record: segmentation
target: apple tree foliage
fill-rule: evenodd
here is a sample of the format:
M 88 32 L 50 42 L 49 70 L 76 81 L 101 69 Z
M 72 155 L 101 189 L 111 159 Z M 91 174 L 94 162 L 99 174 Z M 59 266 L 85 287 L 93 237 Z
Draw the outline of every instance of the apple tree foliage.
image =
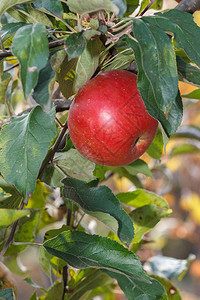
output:
M 200 139 L 199 128 L 180 127 L 183 114 L 182 100 L 178 87 L 178 80 L 187 81 L 196 86 L 200 87 L 200 29 L 193 20 L 192 14 L 174 9 L 162 11 L 162 0 L 151 1 L 127 0 L 62 0 L 44 0 L 40 1 L 24 0 L 0 0 L 1 25 L 0 30 L 0 109 L 1 115 L 0 154 L 0 251 L 5 263 L 10 259 L 12 263 L 11 271 L 16 271 L 18 254 L 25 250 L 28 244 L 39 244 L 39 262 L 46 275 L 53 279 L 48 291 L 26 278 L 27 282 L 34 287 L 43 291 L 43 296 L 37 297 L 35 292 L 30 299 L 92 299 L 99 294 L 105 299 L 114 299 L 113 292 L 118 284 L 128 299 L 181 299 L 178 290 L 171 284 L 170 279 L 181 276 L 187 269 L 188 261 L 179 261 L 162 257 L 154 257 L 143 265 L 135 252 L 146 242 L 144 235 L 148 232 L 163 218 L 168 216 L 171 211 L 164 199 L 159 196 L 144 189 L 138 173 L 152 177 L 151 171 L 146 163 L 140 159 L 123 167 L 102 167 L 87 160 L 78 153 L 71 142 L 67 129 L 67 117 L 69 108 L 74 96 L 85 83 L 100 72 L 112 69 L 125 69 L 138 74 L 137 86 L 149 114 L 159 121 L 160 127 L 154 140 L 147 152 L 152 159 L 159 160 L 163 152 L 163 148 L 170 136 Z M 106 180 L 115 174 L 129 179 L 135 185 L 135 190 L 127 193 L 114 194 L 105 184 Z M 13 290 L 0 278 L 0 283 L 5 289 L 0 290 L 0 299 L 14 299 Z M 170 155 L 177 155 L 185 151 L 195 152 L 194 145 L 186 144 L 175 148 Z M 106 231 L 98 234 L 89 226 L 93 220 L 106 226 Z M 198 89 L 187 98 L 200 99 L 200 94 Z M 145 11 L 151 5 L 155 12 L 145 17 Z M 164 271 L 158 267 L 163 264 L 167 267 Z M 84 218 L 90 221 L 84 223 Z M 171 288 L 175 294 L 170 294 Z M 58 198 L 61 204 L 57 204 Z

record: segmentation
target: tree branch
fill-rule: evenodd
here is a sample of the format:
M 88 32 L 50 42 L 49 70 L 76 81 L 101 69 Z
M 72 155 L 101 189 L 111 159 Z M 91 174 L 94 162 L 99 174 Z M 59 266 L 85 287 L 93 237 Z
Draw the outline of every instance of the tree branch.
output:
M 186 12 L 193 14 L 194 12 L 200 8 L 200 0 L 183 0 L 174 8 L 179 10 L 181 11 Z
M 63 40 L 54 41 L 49 43 L 48 46 L 49 44 L 49 49 L 55 48 L 60 46 L 64 45 L 64 43 L 65 39 L 61 39 Z M 5 52 L 0 52 L 0 58 L 11 57 L 9 56 L 14 56 L 11 51 L 3 51 Z
M 63 128 L 58 137 L 51 151 L 43 163 L 39 171 L 38 178 L 39 178 L 44 170 L 48 164 L 53 158 L 60 145 L 61 142 L 68 128 L 68 120 L 66 120 L 66 121 Z

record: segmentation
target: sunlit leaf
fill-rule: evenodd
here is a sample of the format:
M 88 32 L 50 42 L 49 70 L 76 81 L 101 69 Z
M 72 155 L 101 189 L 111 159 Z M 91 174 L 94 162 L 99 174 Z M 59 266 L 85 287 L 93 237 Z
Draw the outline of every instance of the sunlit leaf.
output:
M 156 159 L 160 159 L 162 155 L 163 151 L 164 144 L 163 139 L 162 133 L 160 128 L 158 128 L 156 135 L 153 141 L 149 147 L 146 152 L 153 158 Z
M 196 89 L 198 90 L 194 90 L 193 92 L 186 94 L 182 95 L 183 98 L 196 99 L 198 99 L 199 101 L 200 97 L 200 89 Z
M 153 177 L 152 176 L 152 174 L 149 168 L 147 163 L 144 161 L 140 159 L 137 159 L 137 160 L 131 163 L 130 164 L 123 167 L 124 168 L 132 175 L 138 175 L 136 174 L 141 173 L 147 176 Z
M 132 206 L 136 209 L 131 212 L 130 215 L 134 223 L 135 233 L 133 242 L 138 243 L 142 238 L 144 234 L 150 230 L 159 222 L 161 218 L 165 217 L 172 212 L 171 211 L 166 201 L 162 198 L 151 192 L 144 190 L 139 189 L 133 192 L 121 193 L 116 196 L 124 204 Z
M 28 210 L 22 210 L 6 209 L 1 208 L 0 211 L 0 227 L 3 226 L 7 226 L 11 224 L 18 219 L 19 219 L 24 216 L 28 215 L 31 212 Z

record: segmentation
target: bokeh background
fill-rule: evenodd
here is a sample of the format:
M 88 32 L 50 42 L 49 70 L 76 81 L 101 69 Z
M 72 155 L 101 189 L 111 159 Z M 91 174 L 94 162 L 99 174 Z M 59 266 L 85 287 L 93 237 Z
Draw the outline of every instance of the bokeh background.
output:
M 153 178 L 147 177 L 143 175 L 139 176 L 145 188 L 162 196 L 168 202 L 170 207 L 173 211 L 170 216 L 160 221 L 157 225 L 146 237 L 151 242 L 144 245 L 137 253 L 143 262 L 152 256 L 160 254 L 180 259 L 187 259 L 192 253 L 197 257 L 191 264 L 187 273 L 181 281 L 177 280 L 173 282 L 179 289 L 183 300 L 200 300 L 200 195 L 200 139 L 181 138 L 176 136 L 171 138 L 162 157 L 159 161 L 151 159 L 146 153 L 142 157 L 149 165 L 153 174 Z M 15 270 L 15 277 L 17 281 L 19 300 L 27 300 L 35 290 L 22 279 L 30 275 L 33 281 L 45 288 L 49 287 L 50 283 L 38 263 L 38 248 L 29 247 L 20 255 L 16 265 L 14 260 L 7 261 L 7 266 Z M 200 101 L 183 98 L 184 112 L 182 126 L 200 126 Z M 114 176 L 105 183 L 116 193 L 131 191 L 135 188 L 131 182 L 127 179 Z M 106 228 L 101 224 L 84 217 L 83 222 L 88 223 L 92 232 L 103 234 Z M 179 84 L 182 95 L 188 94 L 196 88 L 186 83 L 180 82 Z M 22 93 L 18 89 L 13 97 L 17 98 L 12 100 L 16 103 L 16 113 L 21 111 L 25 108 L 17 105 L 21 102 Z M 164 9 L 176 7 L 177 3 L 175 0 L 165 0 L 163 6 Z M 115 300 L 121 300 L 126 299 L 122 294 L 121 289 L 116 289 Z M 200 25 L 200 10 L 194 14 L 196 23 Z M 58 228 L 64 221 L 60 220 L 57 224 Z M 42 232 L 38 239 L 42 239 Z M 151 9 L 148 14 L 152 13 Z M 102 298 L 94 298 L 98 300 Z M 191 146 L 187 147 L 186 144 Z

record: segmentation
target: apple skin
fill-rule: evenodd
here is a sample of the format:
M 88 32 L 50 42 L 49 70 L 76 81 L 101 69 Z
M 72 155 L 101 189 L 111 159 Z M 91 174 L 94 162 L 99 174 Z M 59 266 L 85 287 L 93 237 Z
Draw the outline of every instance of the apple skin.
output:
M 101 73 L 92 79 L 79 90 L 69 110 L 68 122 L 68 126 L 71 139 L 77 150 L 87 159 L 100 165 L 113 166 L 122 166 L 130 163 L 139 158 L 147 149 L 151 143 L 156 133 L 158 125 L 158 121 L 151 117 L 147 111 L 137 88 L 137 76 L 125 70 L 112 70 Z

